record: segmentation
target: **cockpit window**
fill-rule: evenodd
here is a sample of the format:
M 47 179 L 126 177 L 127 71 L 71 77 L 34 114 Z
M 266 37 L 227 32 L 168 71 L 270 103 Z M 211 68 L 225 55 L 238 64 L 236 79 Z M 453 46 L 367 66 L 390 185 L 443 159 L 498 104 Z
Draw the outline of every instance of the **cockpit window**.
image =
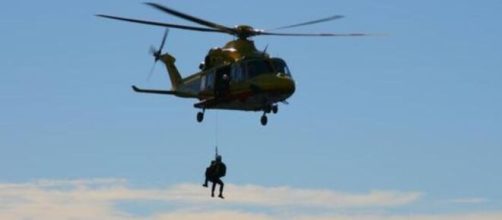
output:
M 255 60 L 247 62 L 247 69 L 248 77 L 251 78 L 255 76 L 267 73 L 272 73 L 274 72 L 272 67 L 267 61 L 263 60 Z
M 276 72 L 284 73 L 285 74 L 289 76 L 291 75 L 289 69 L 284 61 L 280 59 L 276 58 L 274 59 L 272 59 L 272 63 Z

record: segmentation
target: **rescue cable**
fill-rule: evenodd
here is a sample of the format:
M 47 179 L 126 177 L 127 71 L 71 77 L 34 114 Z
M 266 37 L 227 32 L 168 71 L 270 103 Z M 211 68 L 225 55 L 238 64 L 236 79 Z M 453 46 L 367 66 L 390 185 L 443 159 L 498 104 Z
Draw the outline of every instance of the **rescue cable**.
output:
M 216 110 L 215 114 L 216 116 L 215 125 L 215 161 L 216 159 L 217 158 L 219 154 L 218 153 L 218 113 Z

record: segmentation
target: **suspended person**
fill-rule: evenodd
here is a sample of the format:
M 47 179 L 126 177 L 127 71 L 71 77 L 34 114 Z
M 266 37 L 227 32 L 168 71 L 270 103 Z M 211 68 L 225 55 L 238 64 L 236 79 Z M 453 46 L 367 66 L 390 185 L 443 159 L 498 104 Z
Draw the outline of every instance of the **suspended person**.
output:
M 226 166 L 222 161 L 222 157 L 219 155 L 217 155 L 213 166 L 213 162 L 206 170 L 206 182 L 202 185 L 207 188 L 207 181 L 208 179 L 212 183 L 211 196 L 214 197 L 214 192 L 216 187 L 216 183 L 220 185 L 218 197 L 224 199 L 223 194 L 224 182 L 220 179 L 226 175 Z
M 212 182 L 213 183 L 212 185 L 211 196 L 214 197 L 214 193 L 216 185 L 217 184 L 219 184 L 220 185 L 218 197 L 224 199 L 222 192 L 223 193 L 224 184 L 221 179 L 223 177 L 226 175 L 226 165 L 222 162 L 222 158 L 221 155 L 217 155 L 219 156 L 216 156 L 216 161 L 214 169 L 214 174 Z

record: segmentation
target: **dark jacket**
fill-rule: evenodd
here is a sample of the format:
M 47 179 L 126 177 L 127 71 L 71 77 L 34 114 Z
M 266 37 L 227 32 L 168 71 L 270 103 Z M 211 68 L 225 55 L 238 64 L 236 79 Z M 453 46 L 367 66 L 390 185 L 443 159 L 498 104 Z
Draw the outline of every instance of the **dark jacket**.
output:
M 226 174 L 226 165 L 222 162 L 218 163 L 216 163 L 215 168 L 215 177 L 218 178 L 224 177 Z

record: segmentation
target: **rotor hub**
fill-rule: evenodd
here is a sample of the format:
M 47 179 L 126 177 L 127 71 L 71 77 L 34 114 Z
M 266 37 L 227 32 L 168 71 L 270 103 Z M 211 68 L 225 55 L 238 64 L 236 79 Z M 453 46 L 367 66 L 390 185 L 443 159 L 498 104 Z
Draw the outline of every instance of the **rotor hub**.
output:
M 236 31 L 236 36 L 240 38 L 241 39 L 246 39 L 249 37 L 256 36 L 254 35 L 260 34 L 258 33 L 262 31 L 261 30 L 255 29 L 252 27 L 248 25 L 239 25 L 234 27 L 235 33 Z

